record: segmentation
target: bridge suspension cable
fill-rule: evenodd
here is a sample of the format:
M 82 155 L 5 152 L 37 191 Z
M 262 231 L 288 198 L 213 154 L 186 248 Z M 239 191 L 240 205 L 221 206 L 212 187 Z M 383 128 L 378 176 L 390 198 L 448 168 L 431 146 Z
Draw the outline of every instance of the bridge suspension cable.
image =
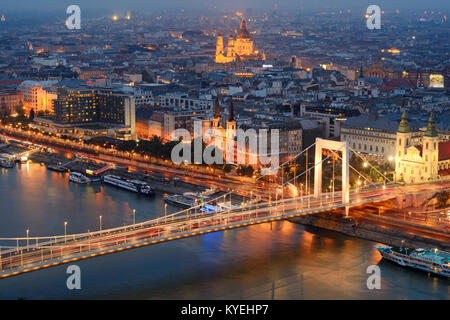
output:
M 213 203 L 227 197 L 248 186 L 251 185 L 264 178 L 264 176 L 260 176 L 224 194 L 200 204 L 194 206 L 171 214 L 147 221 L 126 226 L 107 229 L 91 232 L 54 236 L 28 237 L 4 238 L 0 238 L 0 241 L 17 241 L 32 240 L 36 241 L 41 240 L 47 240 L 54 241 L 62 239 L 66 239 L 90 236 L 95 236 L 100 234 L 104 234 L 108 232 L 114 232 L 127 229 L 128 228 L 161 223 L 163 221 L 169 221 L 177 216 L 181 216 L 185 214 L 189 217 L 192 213 L 192 211 L 196 212 L 197 209 L 202 209 L 206 204 Z M 276 167 L 277 171 L 290 162 L 296 159 L 313 147 L 316 143 L 313 143 L 292 158 L 287 160 Z M 230 206 L 230 209 L 220 212 L 225 214 L 233 210 Z M 280 188 L 278 187 L 273 189 Z
M 394 182 L 391 180 L 386 176 L 382 173 L 368 161 L 365 160 L 359 153 L 349 146 L 349 149 L 356 155 L 366 163 L 379 174 L 385 179 L 389 181 L 390 182 Z
M 365 180 L 371 184 L 373 184 L 373 181 L 369 178 L 367 178 L 364 174 L 360 172 L 351 165 L 349 163 L 349 167 L 353 170 L 360 176 Z M 341 161 L 342 159 L 339 155 L 338 153 L 337 156 Z
M 325 158 L 320 161 L 320 162 L 315 164 L 315 165 L 300 173 L 299 175 L 295 176 L 280 186 L 277 187 L 271 190 L 270 190 L 262 195 L 261 196 L 261 197 L 267 194 L 270 194 L 281 187 L 290 183 L 294 180 L 300 177 L 324 162 L 332 156 L 338 152 L 338 150 L 335 150 L 334 152 L 329 155 Z

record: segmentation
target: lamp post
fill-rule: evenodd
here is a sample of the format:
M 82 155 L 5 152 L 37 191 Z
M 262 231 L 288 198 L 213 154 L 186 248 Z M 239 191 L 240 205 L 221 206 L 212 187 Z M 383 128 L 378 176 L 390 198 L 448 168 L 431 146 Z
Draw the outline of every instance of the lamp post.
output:
M 29 249 L 29 229 L 26 230 L 27 238 L 27 252 Z
M 133 225 L 135 225 L 135 215 L 136 211 L 137 210 L 133 209 Z
M 167 223 L 167 204 L 165 204 L 164 209 L 165 209 L 164 214 L 165 219 L 165 223 Z
M 102 216 L 99 216 L 99 229 L 101 232 L 102 228 Z
M 64 228 L 65 232 L 64 235 L 65 233 L 64 239 L 66 244 L 67 227 L 67 222 L 64 222 Z

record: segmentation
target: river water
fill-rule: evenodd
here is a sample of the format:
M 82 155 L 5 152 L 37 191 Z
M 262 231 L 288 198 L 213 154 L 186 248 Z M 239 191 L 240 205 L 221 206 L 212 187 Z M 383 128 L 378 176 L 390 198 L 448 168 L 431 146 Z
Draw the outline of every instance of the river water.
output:
M 383 260 L 373 247 L 375 243 L 337 233 L 285 222 L 280 222 L 221 232 L 155 245 L 76 262 L 81 269 L 81 290 L 68 290 L 66 286 L 67 264 L 0 280 L 0 299 L 243 299 L 450 299 L 449 280 L 418 271 L 403 268 Z M 101 217 L 103 229 L 133 223 L 132 210 L 136 210 L 136 222 L 144 221 L 164 214 L 163 194 L 157 194 L 155 198 L 149 199 L 102 184 L 86 186 L 69 183 L 66 174 L 51 172 L 39 164 L 18 164 L 14 169 L 0 169 L 0 237 L 25 237 L 27 228 L 30 236 L 64 235 L 64 222 L 67 222 L 67 234 L 99 230 Z M 381 289 L 368 290 L 366 282 L 369 276 L 366 272 L 368 265 L 378 265 L 381 270 Z M 169 206 L 168 213 L 177 210 Z

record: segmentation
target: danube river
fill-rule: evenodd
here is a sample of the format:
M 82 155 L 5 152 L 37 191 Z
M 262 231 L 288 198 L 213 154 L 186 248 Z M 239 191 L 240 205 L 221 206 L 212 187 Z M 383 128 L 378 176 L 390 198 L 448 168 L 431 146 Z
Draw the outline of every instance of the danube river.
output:
M 449 280 L 400 267 L 389 262 L 384 261 L 373 247 L 375 243 L 335 233 L 286 222 L 280 222 L 221 232 L 155 245 L 76 262 L 81 269 L 81 290 L 68 290 L 66 286 L 66 265 L 59 266 L 0 280 L 0 299 L 97 299 L 330 299 L 450 299 Z M 28 163 L 19 165 L 12 169 L 0 169 L 0 237 L 25 237 L 27 228 L 30 236 L 64 235 L 64 222 L 67 222 L 67 234 L 98 230 L 100 226 L 100 215 L 103 229 L 133 223 L 132 211 L 136 210 L 136 223 L 165 214 L 162 193 L 151 200 L 131 193 L 100 184 L 87 186 L 68 183 L 67 174 L 51 172 L 39 164 Z M 381 290 L 367 290 L 367 266 L 377 264 L 381 267 Z M 168 213 L 176 209 L 168 207 Z

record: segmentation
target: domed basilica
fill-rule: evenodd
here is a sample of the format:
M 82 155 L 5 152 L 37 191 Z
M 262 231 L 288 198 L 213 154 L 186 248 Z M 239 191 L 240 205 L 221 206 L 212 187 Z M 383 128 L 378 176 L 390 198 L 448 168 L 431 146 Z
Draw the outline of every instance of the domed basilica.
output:
M 224 37 L 219 34 L 216 45 L 216 50 L 215 63 L 228 63 L 236 61 L 255 60 L 265 60 L 264 54 L 260 54 L 258 50 L 254 50 L 254 44 L 250 34 L 247 29 L 247 25 L 245 20 L 243 19 L 241 23 L 240 30 L 235 39 L 232 33 L 228 36 L 226 47 L 224 44 Z

